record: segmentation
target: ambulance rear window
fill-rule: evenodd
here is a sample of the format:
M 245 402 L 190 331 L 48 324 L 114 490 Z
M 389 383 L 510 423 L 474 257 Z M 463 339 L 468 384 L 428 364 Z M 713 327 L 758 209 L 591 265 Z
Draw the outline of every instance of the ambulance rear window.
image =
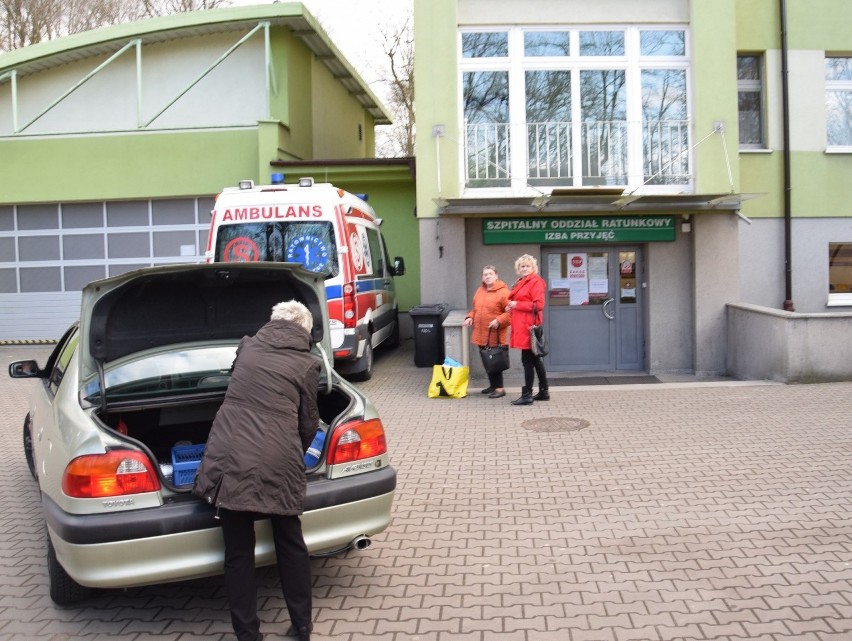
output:
M 307 269 L 329 276 L 339 273 L 338 255 L 331 222 L 288 222 L 253 222 L 228 225 L 223 225 L 218 228 L 215 246 L 214 262 L 287 262 L 300 263 Z

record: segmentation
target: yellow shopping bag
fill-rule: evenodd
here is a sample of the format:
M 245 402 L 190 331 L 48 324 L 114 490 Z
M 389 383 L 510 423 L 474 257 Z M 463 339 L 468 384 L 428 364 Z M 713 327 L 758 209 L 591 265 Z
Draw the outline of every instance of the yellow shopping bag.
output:
M 469 367 L 460 366 L 434 365 L 432 377 L 428 391 L 428 398 L 462 398 L 466 397 L 469 378 Z

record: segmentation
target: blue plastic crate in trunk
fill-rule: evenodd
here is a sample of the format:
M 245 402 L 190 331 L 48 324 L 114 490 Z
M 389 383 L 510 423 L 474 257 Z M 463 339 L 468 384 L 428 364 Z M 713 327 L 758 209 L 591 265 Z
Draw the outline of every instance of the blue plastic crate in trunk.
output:
M 176 446 L 171 449 L 174 478 L 174 484 L 178 486 L 183 485 L 190 485 L 194 480 L 195 475 L 205 450 L 205 444 L 195 444 L 197 445 Z

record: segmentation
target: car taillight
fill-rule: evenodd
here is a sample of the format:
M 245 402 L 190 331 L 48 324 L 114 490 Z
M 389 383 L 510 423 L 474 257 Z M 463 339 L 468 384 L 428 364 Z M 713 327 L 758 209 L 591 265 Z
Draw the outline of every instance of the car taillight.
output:
M 355 283 L 346 283 L 343 288 L 343 318 L 344 328 L 355 328 L 357 320 L 356 314 Z
M 66 467 L 62 481 L 62 489 L 66 495 L 76 498 L 96 498 L 127 495 L 160 490 L 160 484 L 149 458 L 141 452 L 130 450 L 116 450 L 102 454 L 81 456 L 71 461 Z
M 383 426 L 379 419 L 372 419 L 365 421 L 354 421 L 338 427 L 333 433 L 326 462 L 330 465 L 336 465 L 379 456 L 387 452 L 387 446 Z

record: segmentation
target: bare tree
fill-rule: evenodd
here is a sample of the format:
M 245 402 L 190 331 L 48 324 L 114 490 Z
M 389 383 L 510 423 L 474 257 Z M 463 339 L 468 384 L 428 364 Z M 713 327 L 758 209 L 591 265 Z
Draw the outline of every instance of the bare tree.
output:
M 393 30 L 383 32 L 383 50 L 386 57 L 387 71 L 382 81 L 387 88 L 387 102 L 394 118 L 394 124 L 384 128 L 381 133 L 384 140 L 377 150 L 377 154 L 384 157 L 405 156 L 414 156 L 415 139 L 414 84 L 414 64 L 413 17 L 409 14 L 404 21 Z
M 55 36 L 58 31 L 59 16 L 61 11 L 60 2 L 56 0 L 0 0 L 0 50 L 10 50 L 47 40 Z
M 105 26 L 137 20 L 146 17 L 146 13 L 141 3 L 126 2 L 125 0 L 66 0 L 61 3 L 62 9 L 60 30 L 59 35 L 78 33 Z
M 150 16 L 167 15 L 192 11 L 211 9 L 230 6 L 232 4 L 231 0 L 140 0 L 140 4 L 144 5 L 146 13 Z

